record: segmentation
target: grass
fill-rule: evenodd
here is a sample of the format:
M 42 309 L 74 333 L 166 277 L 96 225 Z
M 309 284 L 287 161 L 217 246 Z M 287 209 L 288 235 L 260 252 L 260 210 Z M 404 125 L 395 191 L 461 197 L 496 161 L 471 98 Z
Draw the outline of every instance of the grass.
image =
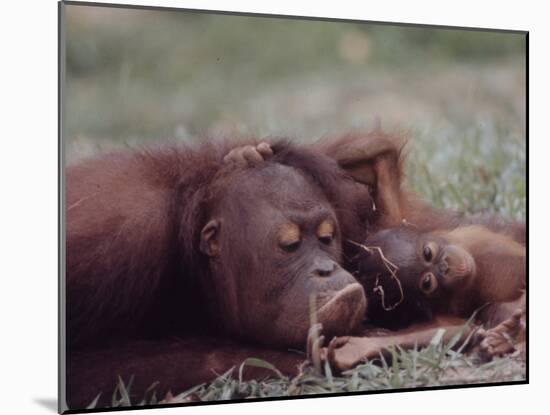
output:
M 507 137 L 502 138 L 522 141 L 525 126 L 524 37 L 520 35 L 339 23 L 223 16 L 208 16 L 90 7 L 69 7 L 67 14 L 67 72 L 65 136 L 69 161 L 125 144 L 150 143 L 171 138 L 184 141 L 206 136 L 268 135 L 298 137 L 302 140 L 310 140 L 326 134 L 337 134 L 352 129 L 370 129 L 375 118 L 380 117 L 383 127 L 413 129 L 415 141 L 431 137 L 437 146 L 426 149 L 428 155 L 440 155 L 443 145 L 480 133 Z M 436 173 L 443 176 L 447 170 L 445 166 Z
M 437 141 L 437 136 L 430 134 L 414 136 L 413 149 L 410 154 L 407 172 L 407 181 L 410 187 L 421 195 L 434 206 L 455 209 L 471 214 L 480 213 L 492 213 L 511 220 L 525 220 L 526 210 L 526 143 L 518 137 L 510 137 L 495 130 L 496 126 L 490 124 L 484 127 L 472 127 L 457 133 L 455 140 L 448 140 L 443 144 Z M 426 148 L 437 149 L 430 153 Z
M 462 353 L 469 339 L 458 345 L 458 335 L 445 344 L 442 340 L 442 333 L 437 333 L 428 347 L 418 349 L 404 350 L 400 348 L 391 348 L 387 357 L 380 355 L 379 359 L 368 361 L 339 375 L 334 375 L 326 362 L 320 371 L 311 364 L 304 364 L 298 376 L 291 378 L 284 376 L 268 362 L 254 358 L 249 358 L 242 363 L 239 368 L 233 367 L 207 384 L 201 384 L 181 393 L 158 398 L 154 391 L 156 383 L 138 400 L 131 400 L 131 392 L 132 378 L 125 384 L 121 378 L 112 396 L 111 407 L 118 407 L 243 399 L 341 393 L 444 386 L 461 384 L 492 383 L 507 381 L 520 381 L 525 379 L 525 359 L 518 353 L 484 363 L 477 355 Z M 242 374 L 245 366 L 255 366 L 270 369 L 275 376 L 262 379 L 243 381 Z M 94 408 L 97 398 L 88 408 Z

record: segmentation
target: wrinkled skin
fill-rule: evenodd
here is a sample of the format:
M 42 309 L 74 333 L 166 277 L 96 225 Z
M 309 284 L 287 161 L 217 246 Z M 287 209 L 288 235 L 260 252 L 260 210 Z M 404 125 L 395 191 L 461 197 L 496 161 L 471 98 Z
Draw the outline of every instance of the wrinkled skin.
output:
M 225 188 L 219 200 L 215 200 L 206 224 L 201 233 L 201 249 L 210 259 L 212 274 L 207 286 L 215 288 L 210 302 L 219 308 L 215 311 L 229 332 L 264 344 L 301 347 L 305 342 L 310 322 L 309 304 L 311 295 L 315 296 L 318 318 L 328 332 L 334 335 L 352 332 L 361 322 L 366 306 L 363 290 L 354 278 L 341 267 L 341 235 L 336 214 L 321 190 L 317 188 L 301 173 L 290 167 L 271 163 L 260 169 L 244 170 Z M 328 226 L 330 232 L 320 233 Z M 265 329 L 269 321 L 269 330 Z

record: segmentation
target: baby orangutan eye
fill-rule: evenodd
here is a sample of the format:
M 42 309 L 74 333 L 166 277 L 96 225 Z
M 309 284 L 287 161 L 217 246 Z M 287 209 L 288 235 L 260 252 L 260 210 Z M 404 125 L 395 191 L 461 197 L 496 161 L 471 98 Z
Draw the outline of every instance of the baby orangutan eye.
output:
M 433 292 L 437 287 L 437 281 L 432 273 L 425 273 L 421 278 L 419 282 L 419 286 L 422 291 L 427 294 L 429 294 Z
M 431 248 L 427 245 L 426 244 L 423 251 L 424 259 L 429 262 L 432 260 L 432 252 Z
M 423 246 L 423 256 L 426 262 L 431 262 L 435 254 L 436 247 L 434 243 L 429 243 Z

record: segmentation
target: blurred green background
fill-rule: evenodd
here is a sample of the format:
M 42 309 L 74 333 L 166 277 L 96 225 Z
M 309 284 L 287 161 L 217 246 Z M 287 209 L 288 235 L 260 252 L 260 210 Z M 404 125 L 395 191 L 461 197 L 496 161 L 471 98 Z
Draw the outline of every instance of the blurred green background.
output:
M 270 18 L 68 5 L 66 9 L 67 51 L 65 140 L 68 163 L 73 163 L 86 156 L 124 146 L 133 146 L 165 140 L 192 141 L 207 137 L 286 136 L 304 141 L 352 130 L 370 130 L 379 118 L 384 130 L 410 134 L 408 183 L 434 205 L 474 212 L 487 211 L 518 219 L 525 218 L 526 166 L 526 108 L 525 35 L 521 34 Z

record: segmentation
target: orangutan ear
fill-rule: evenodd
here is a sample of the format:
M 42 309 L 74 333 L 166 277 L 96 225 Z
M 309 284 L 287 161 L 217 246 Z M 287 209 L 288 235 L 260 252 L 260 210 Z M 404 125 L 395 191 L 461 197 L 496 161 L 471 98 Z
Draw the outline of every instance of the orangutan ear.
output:
M 218 256 L 220 252 L 220 246 L 219 239 L 220 233 L 221 223 L 219 219 L 212 219 L 205 225 L 201 232 L 200 245 L 200 251 L 209 256 L 212 257 Z

